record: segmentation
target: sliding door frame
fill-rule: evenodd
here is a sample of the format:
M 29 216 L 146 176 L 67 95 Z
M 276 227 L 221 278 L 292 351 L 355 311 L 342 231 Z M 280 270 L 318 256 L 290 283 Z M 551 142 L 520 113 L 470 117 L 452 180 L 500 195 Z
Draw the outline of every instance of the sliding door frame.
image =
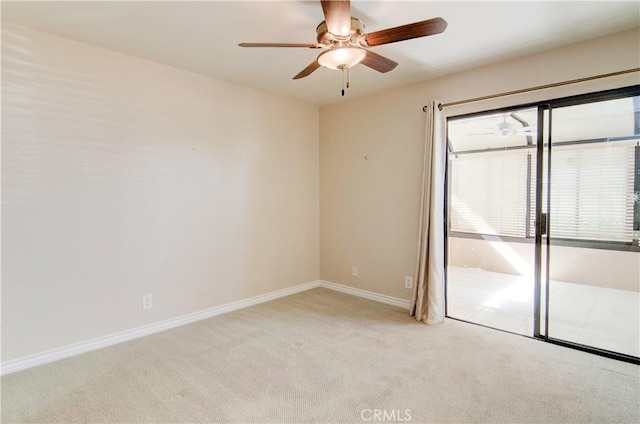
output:
M 552 146 L 553 108 L 568 107 L 629 97 L 640 96 L 640 85 L 555 99 L 539 104 L 538 111 L 538 128 L 542 128 L 546 125 L 546 140 L 544 139 L 545 131 L 538 131 L 536 190 L 536 233 L 535 264 L 534 337 L 550 343 L 588 352 L 631 363 L 640 364 L 640 358 L 622 353 L 555 338 L 549 334 L 549 313 L 550 303 L 549 294 L 551 250 L 551 242 L 554 235 L 549 233 L 550 220 L 554 219 L 550 214 L 552 177 L 551 176 L 551 163 L 553 159 Z M 543 212 L 542 207 L 543 186 L 542 188 L 543 175 L 546 171 L 547 178 L 547 208 Z M 540 327 L 540 321 L 542 317 L 542 309 L 544 309 L 544 332 Z M 541 290 L 544 284 L 545 290 L 545 296 L 544 303 L 541 303 Z M 544 166 L 545 160 L 547 165 L 545 171 Z M 543 243 L 546 249 L 542 252 Z M 547 120 L 544 115 L 545 110 L 547 114 Z M 544 276 L 541 274 L 544 267 Z M 636 123 L 640 118 L 636 117 Z
M 535 176 L 536 180 L 534 254 L 534 285 L 533 338 L 553 344 L 588 352 L 622 361 L 640 364 L 640 358 L 621 353 L 549 337 L 549 275 L 550 249 L 552 236 L 549 235 L 549 224 L 552 217 L 549 213 L 550 206 L 551 184 L 550 177 L 547 182 L 547 207 L 543 212 L 543 176 L 545 172 L 548 177 L 551 173 L 552 119 L 552 110 L 556 108 L 617 99 L 628 97 L 640 96 L 640 85 L 634 85 L 620 88 L 530 103 L 456 116 L 451 119 L 456 119 L 505 112 L 516 109 L 537 108 L 537 119 L 536 156 L 536 169 Z M 448 155 L 449 149 L 447 149 L 447 163 L 445 179 L 446 188 L 445 205 L 445 249 L 448 250 L 449 229 L 448 225 L 450 221 L 448 206 L 449 198 L 449 170 Z M 447 252 L 445 252 L 445 267 L 448 263 Z M 635 118 L 640 123 L 640 115 Z M 545 131 L 541 130 L 547 125 L 545 138 Z M 542 250 L 543 244 L 547 249 Z M 543 285 L 545 289 L 543 299 Z M 546 171 L 544 164 L 546 158 Z M 544 118 L 547 111 L 547 119 Z

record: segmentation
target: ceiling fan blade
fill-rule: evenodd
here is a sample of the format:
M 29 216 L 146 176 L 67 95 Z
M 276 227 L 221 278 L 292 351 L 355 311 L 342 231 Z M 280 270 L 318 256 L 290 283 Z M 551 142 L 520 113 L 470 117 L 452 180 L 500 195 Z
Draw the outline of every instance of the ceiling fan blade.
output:
M 243 43 L 237 44 L 241 47 L 289 47 L 310 48 L 320 48 L 323 47 L 317 44 L 309 43 Z
M 439 17 L 431 19 L 378 31 L 370 33 L 365 35 L 365 39 L 368 46 L 375 46 L 392 43 L 405 40 L 432 35 L 441 33 L 447 28 L 447 22 L 443 19 Z
M 314 71 L 320 67 L 320 64 L 316 61 L 318 60 L 314 60 L 314 61 L 292 78 L 295 79 L 293 80 L 303 78 L 309 75 L 314 72 Z
M 351 31 L 351 17 L 350 0 L 322 0 L 321 2 L 323 11 L 324 13 L 328 31 L 332 34 L 342 36 L 349 36 Z
M 379 72 L 384 73 L 388 72 L 394 69 L 398 64 L 398 63 L 385 57 L 371 51 L 367 50 L 365 57 L 360 63 L 373 69 Z

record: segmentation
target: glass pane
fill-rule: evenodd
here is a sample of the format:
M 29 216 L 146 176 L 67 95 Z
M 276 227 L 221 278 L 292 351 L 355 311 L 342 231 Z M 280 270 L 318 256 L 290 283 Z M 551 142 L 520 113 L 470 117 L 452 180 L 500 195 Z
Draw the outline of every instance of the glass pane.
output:
M 478 115 L 472 117 L 450 118 L 448 125 L 448 139 L 451 152 L 456 153 L 471 151 L 500 149 L 535 145 L 537 117 L 537 108 L 528 108 L 497 113 Z
M 450 119 L 448 127 L 449 155 L 448 187 L 448 224 L 447 303 L 448 316 L 512 332 L 528 335 L 533 334 L 533 294 L 534 244 L 529 229 L 530 213 L 528 209 L 531 195 L 530 181 L 535 171 L 536 109 L 523 109 L 458 119 Z
M 638 98 L 628 98 L 553 109 L 552 115 L 551 172 L 545 183 L 550 191 L 550 231 L 548 330 L 549 337 L 638 357 L 640 353 L 640 250 L 638 246 L 636 217 L 639 185 L 638 168 Z

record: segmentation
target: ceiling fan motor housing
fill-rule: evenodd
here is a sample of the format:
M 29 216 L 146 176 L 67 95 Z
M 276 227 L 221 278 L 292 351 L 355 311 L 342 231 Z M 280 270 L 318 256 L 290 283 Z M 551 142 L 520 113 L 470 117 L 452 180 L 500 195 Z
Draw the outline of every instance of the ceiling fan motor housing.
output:
M 364 35 L 364 24 L 359 19 L 351 17 L 351 31 L 349 36 L 342 36 L 333 34 L 328 31 L 326 21 L 321 22 L 316 28 L 317 36 L 317 42 L 329 46 L 335 44 L 360 45 L 360 41 Z

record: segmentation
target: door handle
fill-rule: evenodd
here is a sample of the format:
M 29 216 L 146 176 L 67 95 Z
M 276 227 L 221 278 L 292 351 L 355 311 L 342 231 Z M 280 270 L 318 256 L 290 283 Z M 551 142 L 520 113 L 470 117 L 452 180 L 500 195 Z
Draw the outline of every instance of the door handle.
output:
M 547 225 L 548 221 L 546 213 L 540 213 L 538 222 L 539 228 L 539 232 L 542 236 L 547 234 Z

